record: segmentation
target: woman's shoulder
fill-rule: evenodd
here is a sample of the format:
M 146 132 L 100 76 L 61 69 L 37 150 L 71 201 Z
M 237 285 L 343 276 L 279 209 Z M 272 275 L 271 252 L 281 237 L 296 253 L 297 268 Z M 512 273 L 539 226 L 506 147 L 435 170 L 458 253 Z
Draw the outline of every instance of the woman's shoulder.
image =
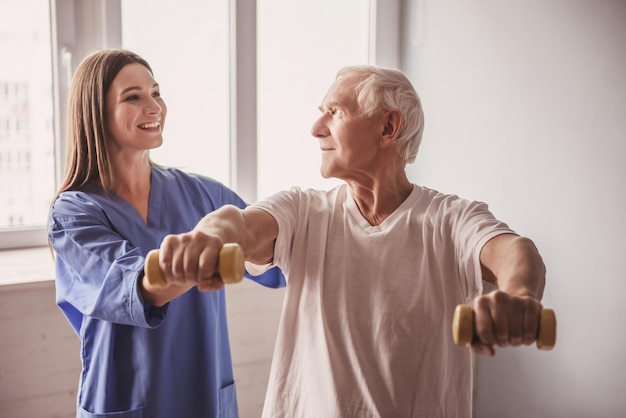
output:
M 154 166 L 153 169 L 153 175 L 159 176 L 165 183 L 171 182 L 178 183 L 197 184 L 208 185 L 214 187 L 226 187 L 220 181 L 208 176 L 183 170 L 179 168 Z
M 76 189 L 66 190 L 58 194 L 55 199 L 52 206 L 63 205 L 78 205 L 97 201 L 110 198 L 99 185 L 93 184 L 87 184 Z
M 64 219 L 70 220 L 79 217 L 95 217 L 99 218 L 105 216 L 104 213 L 114 204 L 114 197 L 108 195 L 103 191 L 101 187 L 94 185 L 87 185 L 76 189 L 64 191 L 58 194 L 53 201 L 50 207 L 49 215 L 51 218 L 59 220 Z
M 178 168 L 153 167 L 153 174 L 163 185 L 163 189 L 171 193 L 185 194 L 185 195 L 208 199 L 217 207 L 228 203 L 240 206 L 244 204 L 242 199 L 232 190 L 221 182 L 209 176 L 182 170 Z

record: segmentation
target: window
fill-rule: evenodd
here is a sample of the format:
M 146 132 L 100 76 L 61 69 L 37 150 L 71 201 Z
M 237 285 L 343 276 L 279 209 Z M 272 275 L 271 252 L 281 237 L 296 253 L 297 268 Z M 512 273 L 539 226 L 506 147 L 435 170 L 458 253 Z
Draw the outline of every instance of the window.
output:
M 156 162 L 211 176 L 232 187 L 249 202 L 294 185 L 329 188 L 337 181 L 322 179 L 319 173 L 320 157 L 316 141 L 310 134 L 310 127 L 319 114 L 317 108 L 340 66 L 356 63 L 376 62 L 385 65 L 397 65 L 400 0 L 285 1 L 199 0 L 0 0 L 0 52 L 9 65 L 0 65 L 0 249 L 45 245 L 48 208 L 64 171 L 65 149 L 65 106 L 69 84 L 74 70 L 84 56 L 96 49 L 123 46 L 140 54 L 151 63 L 168 107 L 163 146 L 152 154 Z
M 48 208 L 55 191 L 54 172 L 54 145 L 52 125 L 53 114 L 49 11 L 47 0 L 0 0 L 0 54 L 3 58 L 3 64 L 0 68 L 0 235 L 0 248 L 17 244 L 20 240 L 10 239 L 5 232 L 18 231 L 23 235 L 45 224 Z
M 158 163 L 210 176 L 224 183 L 229 184 L 229 31 L 229 0 L 123 0 L 121 12 L 123 46 L 139 54 L 149 62 L 161 87 L 161 94 L 168 108 L 164 134 L 164 144 L 151 152 L 152 158 Z
M 328 0 L 289 2 L 278 0 L 265 0 L 258 3 L 258 116 L 259 124 L 258 149 L 258 196 L 263 198 L 279 190 L 284 190 L 296 185 L 305 188 L 328 188 L 339 183 L 336 179 L 323 179 L 320 174 L 321 154 L 318 141 L 310 133 L 313 122 L 320 116 L 318 108 L 326 92 L 334 80 L 337 70 L 344 65 L 369 63 L 369 2 L 360 0 Z

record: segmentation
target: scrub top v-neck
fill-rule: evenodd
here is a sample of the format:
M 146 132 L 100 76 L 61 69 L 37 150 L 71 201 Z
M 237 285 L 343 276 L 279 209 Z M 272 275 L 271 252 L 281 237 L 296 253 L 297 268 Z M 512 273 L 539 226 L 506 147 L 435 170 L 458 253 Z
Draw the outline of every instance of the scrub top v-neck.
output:
M 165 235 L 187 232 L 206 214 L 226 204 L 245 207 L 246 203 L 233 192 L 215 180 L 169 168 L 153 167 L 147 225 L 136 210 L 125 200 L 107 195 L 99 186 L 91 185 L 77 191 L 64 192 L 55 201 L 50 211 L 49 237 L 56 255 L 56 273 L 57 303 L 81 340 L 82 372 L 79 385 L 77 417 L 99 417 L 109 413 L 117 413 L 116 417 L 237 416 L 237 405 L 227 327 L 224 290 L 200 293 L 194 288 L 162 307 L 154 307 L 143 302 L 137 284 L 143 273 L 144 258 L 148 251 L 159 246 Z M 284 278 L 278 269 L 272 269 L 256 280 L 272 288 L 284 285 Z

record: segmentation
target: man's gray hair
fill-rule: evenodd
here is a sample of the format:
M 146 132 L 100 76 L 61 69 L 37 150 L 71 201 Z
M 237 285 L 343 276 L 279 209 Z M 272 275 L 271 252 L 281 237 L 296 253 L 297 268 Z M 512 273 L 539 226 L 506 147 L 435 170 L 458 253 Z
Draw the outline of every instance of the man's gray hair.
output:
M 379 111 L 394 110 L 399 110 L 403 117 L 403 124 L 397 140 L 396 150 L 406 163 L 411 163 L 415 161 L 421 140 L 424 126 L 424 116 L 419 96 L 411 83 L 404 73 L 396 69 L 368 65 L 345 66 L 338 71 L 336 78 L 351 75 L 361 76 L 361 80 L 355 87 L 357 102 L 364 113 L 369 116 Z

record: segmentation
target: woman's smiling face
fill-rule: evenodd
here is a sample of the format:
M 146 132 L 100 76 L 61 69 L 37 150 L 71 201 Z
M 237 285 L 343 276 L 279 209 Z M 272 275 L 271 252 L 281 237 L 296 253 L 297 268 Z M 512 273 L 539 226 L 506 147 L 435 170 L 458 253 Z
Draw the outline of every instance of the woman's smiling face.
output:
M 137 62 L 123 67 L 113 81 L 106 95 L 106 131 L 110 145 L 122 149 L 146 150 L 158 147 L 163 143 L 162 132 L 167 111 L 167 107 L 160 95 L 160 89 L 149 69 Z

